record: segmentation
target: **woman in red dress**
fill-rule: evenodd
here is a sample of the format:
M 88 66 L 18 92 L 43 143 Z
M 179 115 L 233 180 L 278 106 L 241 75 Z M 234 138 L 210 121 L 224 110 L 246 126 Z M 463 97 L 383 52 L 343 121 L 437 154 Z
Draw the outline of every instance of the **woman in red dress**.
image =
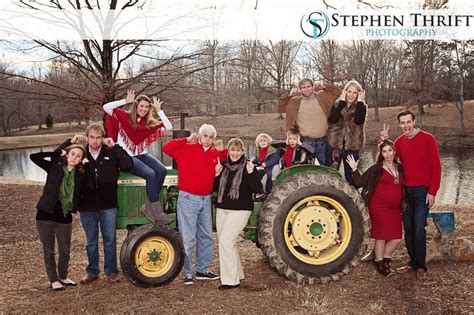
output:
M 353 172 L 354 183 L 357 188 L 362 187 L 366 188 L 367 193 L 363 195 L 368 206 L 371 222 L 371 235 L 375 240 L 375 263 L 377 267 L 377 271 L 384 276 L 390 276 L 394 274 L 390 266 L 393 253 L 402 239 L 402 222 L 401 215 L 403 200 L 403 177 L 402 168 L 395 155 L 395 149 L 392 141 L 386 139 L 378 147 L 376 163 L 372 166 L 362 175 L 357 171 L 357 167 L 358 163 L 353 156 L 348 156 L 347 161 Z

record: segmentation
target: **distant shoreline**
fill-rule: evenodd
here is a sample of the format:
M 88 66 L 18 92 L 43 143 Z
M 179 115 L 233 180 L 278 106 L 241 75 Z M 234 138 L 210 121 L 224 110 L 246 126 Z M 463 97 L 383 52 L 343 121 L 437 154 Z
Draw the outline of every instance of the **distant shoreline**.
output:
M 241 115 L 199 116 L 186 118 L 186 129 L 196 133 L 202 123 L 214 124 L 218 132 L 218 136 L 223 138 L 238 137 L 245 139 L 255 139 L 256 135 L 262 132 L 268 133 L 276 139 L 284 139 L 284 119 L 278 119 L 278 113 Z M 426 113 L 421 119 L 417 118 L 416 123 L 422 121 L 424 130 L 433 134 L 437 139 L 439 146 L 447 148 L 474 148 L 474 100 L 465 102 L 465 121 L 466 137 L 459 137 L 459 119 L 457 110 L 453 104 L 425 108 Z M 34 130 L 27 135 L 0 137 L 0 150 L 9 150 L 60 145 L 66 138 L 71 138 L 75 134 L 82 132 L 77 126 L 69 129 L 64 126 L 41 131 L 41 134 L 34 134 Z M 390 136 L 393 140 L 401 133 L 395 115 L 405 107 L 398 106 L 379 108 L 379 121 L 374 121 L 374 108 L 369 108 L 365 130 L 366 134 L 366 145 L 374 145 L 378 139 L 378 135 L 384 122 L 390 124 Z M 173 121 L 174 129 L 179 129 L 179 121 Z

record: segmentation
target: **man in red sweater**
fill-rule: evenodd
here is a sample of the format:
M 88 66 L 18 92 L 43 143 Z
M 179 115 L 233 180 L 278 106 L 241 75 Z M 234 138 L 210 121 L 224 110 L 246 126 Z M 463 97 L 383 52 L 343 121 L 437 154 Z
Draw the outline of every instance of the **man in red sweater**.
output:
M 177 205 L 177 212 L 178 226 L 185 251 L 184 270 L 184 285 L 190 285 L 194 283 L 193 278 L 194 269 L 192 263 L 193 250 L 196 244 L 196 263 L 197 267 L 196 280 L 216 280 L 220 277 L 208 270 L 212 262 L 213 252 L 211 196 L 216 170 L 216 164 L 220 161 L 225 161 L 227 156 L 227 150 L 225 150 L 221 140 L 216 140 L 216 130 L 213 125 L 203 124 L 199 130 L 199 134 L 192 133 L 188 138 L 174 139 L 163 145 L 163 151 L 177 162 L 179 179 L 178 184 L 179 193 Z
M 426 233 L 427 217 L 429 210 L 435 203 L 435 197 L 440 185 L 441 175 L 441 167 L 437 144 L 434 136 L 415 127 L 415 116 L 411 111 L 407 110 L 399 113 L 397 117 L 401 128 L 403 132 L 394 142 L 397 155 L 403 166 L 405 177 L 405 190 L 406 210 L 403 217 L 403 221 L 406 246 L 411 260 L 408 265 L 397 269 L 400 273 L 415 270 L 418 279 L 422 280 L 426 278 Z

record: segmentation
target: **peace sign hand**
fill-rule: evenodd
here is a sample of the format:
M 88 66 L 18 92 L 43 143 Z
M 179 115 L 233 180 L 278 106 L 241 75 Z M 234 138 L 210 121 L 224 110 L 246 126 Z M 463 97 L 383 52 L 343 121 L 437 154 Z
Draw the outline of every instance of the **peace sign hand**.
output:
M 379 142 L 381 142 L 389 138 L 389 124 L 387 124 L 383 123 L 383 129 L 384 130 L 380 131 L 380 137 Z
M 247 173 L 250 174 L 254 171 L 255 166 L 252 162 L 251 160 L 248 160 L 246 164 Z

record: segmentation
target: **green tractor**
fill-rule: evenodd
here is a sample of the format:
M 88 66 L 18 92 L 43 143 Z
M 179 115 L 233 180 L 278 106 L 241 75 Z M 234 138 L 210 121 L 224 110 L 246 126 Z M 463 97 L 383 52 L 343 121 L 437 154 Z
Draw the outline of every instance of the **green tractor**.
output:
M 274 189 L 264 202 L 255 202 L 254 210 L 241 237 L 253 241 L 260 248 L 271 266 L 287 279 L 299 283 L 320 283 L 338 279 L 352 270 L 365 254 L 369 240 L 369 217 L 367 209 L 359 192 L 345 181 L 336 170 L 324 166 L 306 165 L 298 165 L 284 170 L 278 175 Z M 145 180 L 123 172 L 119 179 L 117 228 L 128 230 L 128 235 L 121 248 L 120 261 L 122 270 L 127 279 L 138 286 L 149 287 L 162 285 L 171 281 L 180 273 L 184 260 L 184 249 L 178 234 L 176 220 L 168 226 L 151 224 L 140 212 L 140 208 L 146 200 Z M 169 169 L 160 197 L 165 211 L 176 218 L 178 173 L 176 169 Z M 215 228 L 215 210 L 213 223 Z

